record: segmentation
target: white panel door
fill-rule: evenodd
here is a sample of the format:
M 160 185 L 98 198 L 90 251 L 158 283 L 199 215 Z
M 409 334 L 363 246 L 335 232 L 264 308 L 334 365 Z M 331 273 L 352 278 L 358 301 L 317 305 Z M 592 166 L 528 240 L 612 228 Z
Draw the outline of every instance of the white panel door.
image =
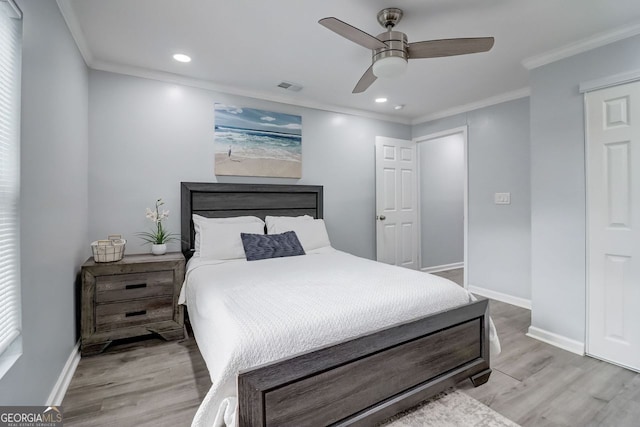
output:
M 418 268 L 418 253 L 417 249 L 418 233 L 416 159 L 416 144 L 411 141 L 376 136 L 376 224 L 377 260 L 386 263 L 414 269 Z
M 640 81 L 588 93 L 586 97 L 587 129 L 587 153 L 589 264 L 588 323 L 587 351 L 590 355 L 640 371 Z

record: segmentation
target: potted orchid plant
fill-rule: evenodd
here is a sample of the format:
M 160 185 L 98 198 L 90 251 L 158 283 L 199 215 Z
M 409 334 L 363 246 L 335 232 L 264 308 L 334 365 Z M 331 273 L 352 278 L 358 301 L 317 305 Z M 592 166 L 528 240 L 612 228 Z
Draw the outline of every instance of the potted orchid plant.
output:
M 155 210 L 148 208 L 146 210 L 146 217 L 154 223 L 154 229 L 151 231 L 137 233 L 146 244 L 152 244 L 151 250 L 154 255 L 161 255 L 165 254 L 167 249 L 166 245 L 168 242 L 178 240 L 175 234 L 167 231 L 163 226 L 162 221 L 169 217 L 169 211 L 164 209 L 160 212 L 160 207 L 164 205 L 163 199 L 157 199 L 155 206 Z

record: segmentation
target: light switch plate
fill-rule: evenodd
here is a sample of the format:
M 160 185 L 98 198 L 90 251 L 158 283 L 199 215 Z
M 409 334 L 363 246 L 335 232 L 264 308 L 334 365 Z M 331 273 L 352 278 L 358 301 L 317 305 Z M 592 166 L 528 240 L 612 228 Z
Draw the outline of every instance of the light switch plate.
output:
M 504 193 L 495 193 L 494 196 L 494 203 L 497 204 L 510 204 L 510 194 L 511 193 L 508 192 Z

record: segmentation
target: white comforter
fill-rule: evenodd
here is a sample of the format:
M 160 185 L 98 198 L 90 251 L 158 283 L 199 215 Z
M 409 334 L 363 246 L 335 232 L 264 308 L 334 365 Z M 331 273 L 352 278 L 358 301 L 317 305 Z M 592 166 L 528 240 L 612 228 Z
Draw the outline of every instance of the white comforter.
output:
M 472 296 L 456 284 L 437 276 L 378 263 L 329 248 L 325 248 L 303 256 L 252 261 L 240 260 L 224 261 L 195 258 L 190 261 L 180 299 L 181 303 L 187 303 L 191 322 L 197 343 L 209 370 L 213 384 L 193 420 L 193 426 L 235 426 L 237 407 L 236 375 L 238 371 L 355 336 L 370 331 L 470 302 Z M 499 351 L 499 344 L 492 326 L 492 351 Z

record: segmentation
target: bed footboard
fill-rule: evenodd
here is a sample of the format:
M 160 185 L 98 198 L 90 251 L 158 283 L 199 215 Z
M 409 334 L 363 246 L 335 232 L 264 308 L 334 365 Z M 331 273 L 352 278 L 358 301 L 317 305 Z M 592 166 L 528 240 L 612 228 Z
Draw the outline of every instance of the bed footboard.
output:
M 348 340 L 241 372 L 238 377 L 239 426 L 324 426 L 371 425 L 411 407 L 466 378 L 471 378 L 475 385 L 480 385 L 489 379 L 489 324 L 488 299 L 480 300 L 445 311 L 393 326 Z

